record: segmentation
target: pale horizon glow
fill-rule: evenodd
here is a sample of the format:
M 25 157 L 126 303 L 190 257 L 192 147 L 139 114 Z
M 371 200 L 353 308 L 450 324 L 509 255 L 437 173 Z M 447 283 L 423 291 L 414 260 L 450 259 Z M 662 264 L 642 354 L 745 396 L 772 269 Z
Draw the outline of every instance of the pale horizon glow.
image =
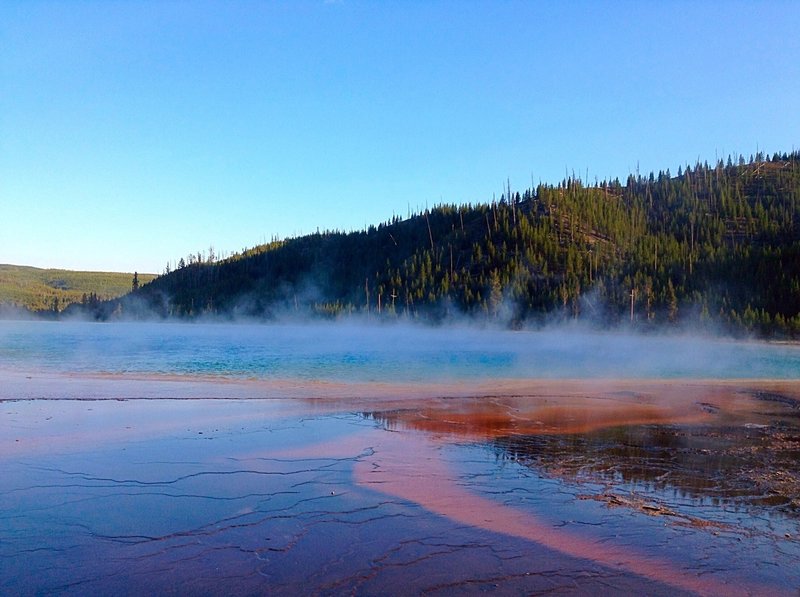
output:
M 501 196 L 506 179 L 519 192 L 540 181 L 555 184 L 570 172 L 592 181 L 668 169 L 736 154 L 790 152 L 800 146 L 800 4 L 793 2 L 413 2 L 301 1 L 297 2 L 9 1 L 0 4 L 0 263 L 83 270 L 161 272 L 166 264 L 213 245 L 217 253 L 231 253 L 269 240 L 329 229 L 356 230 L 441 203 L 479 203 Z

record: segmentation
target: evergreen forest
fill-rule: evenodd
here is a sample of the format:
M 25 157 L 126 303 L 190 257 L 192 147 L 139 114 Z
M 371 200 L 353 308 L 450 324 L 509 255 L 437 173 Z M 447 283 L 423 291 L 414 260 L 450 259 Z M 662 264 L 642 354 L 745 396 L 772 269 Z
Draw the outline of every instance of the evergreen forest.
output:
M 500 199 L 477 205 L 440 205 L 404 219 L 399 218 L 356 232 L 328 231 L 267 243 L 219 260 L 213 254 L 192 256 L 121 298 L 89 305 L 73 304 L 68 311 L 99 319 L 118 317 L 250 317 L 270 319 L 293 315 L 329 317 L 360 313 L 375 318 L 414 318 L 436 322 L 461 317 L 513 326 L 534 326 L 558 320 L 582 320 L 601 326 L 626 325 L 646 329 L 685 325 L 713 327 L 731 333 L 793 338 L 800 336 L 800 152 L 734 158 L 680 168 L 676 174 L 666 171 L 590 183 L 572 175 L 557 183 L 516 190 L 508 183 Z
M 79 303 L 88 308 L 121 296 L 132 290 L 132 274 L 116 272 L 103 272 L 77 271 L 58 269 L 44 269 L 26 266 L 0 264 L 0 317 L 6 316 L 29 317 L 33 316 L 55 318 L 72 304 Z M 155 279 L 154 274 L 134 274 L 143 284 Z

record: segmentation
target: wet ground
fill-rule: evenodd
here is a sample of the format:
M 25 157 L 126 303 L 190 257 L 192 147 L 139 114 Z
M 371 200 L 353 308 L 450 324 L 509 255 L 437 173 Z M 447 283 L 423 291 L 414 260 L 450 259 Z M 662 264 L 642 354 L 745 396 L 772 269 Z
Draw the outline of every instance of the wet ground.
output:
M 218 383 L 206 379 L 28 376 L 10 380 L 0 395 L 0 594 L 470 594 L 480 592 L 503 594 L 797 594 L 800 584 L 800 383 L 789 381 L 509 381 L 465 386 L 340 384 L 311 387 L 255 382 Z

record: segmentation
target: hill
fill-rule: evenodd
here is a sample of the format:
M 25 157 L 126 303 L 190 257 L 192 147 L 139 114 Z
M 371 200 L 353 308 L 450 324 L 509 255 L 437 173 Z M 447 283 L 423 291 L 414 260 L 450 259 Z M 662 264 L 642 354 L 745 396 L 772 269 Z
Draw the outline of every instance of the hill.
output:
M 42 269 L 24 266 L 0 264 L 0 305 L 9 310 L 15 308 L 35 312 L 60 312 L 71 304 L 76 304 L 111 300 L 131 291 L 132 285 L 133 273 L 95 272 L 75 271 L 56 269 Z M 150 274 L 138 274 L 138 280 L 143 284 L 152 281 L 157 276 Z
M 608 326 L 623 323 L 644 327 L 692 323 L 778 336 L 800 335 L 800 153 L 794 152 L 687 166 L 674 176 L 668 171 L 589 184 L 576 178 L 515 192 L 509 187 L 498 202 L 475 205 L 442 205 L 404 220 L 398 219 L 357 232 L 324 232 L 262 245 L 220 261 L 193 259 L 128 295 L 89 311 L 102 319 L 117 313 L 134 317 L 251 316 L 269 318 L 291 313 L 330 315 L 359 312 L 384 317 L 406 316 L 439 319 L 457 315 L 506 321 L 514 325 L 557 319 L 588 319 Z

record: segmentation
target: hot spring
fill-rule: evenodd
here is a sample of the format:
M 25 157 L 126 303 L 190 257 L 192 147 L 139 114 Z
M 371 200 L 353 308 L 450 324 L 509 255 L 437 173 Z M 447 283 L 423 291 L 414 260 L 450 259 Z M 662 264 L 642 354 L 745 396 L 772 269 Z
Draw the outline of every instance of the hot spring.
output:
M 0 590 L 5 594 L 235 593 L 304 594 L 452 594 L 496 590 L 502 593 L 795 594 L 800 586 L 800 347 L 685 335 L 644 336 L 573 329 L 526 331 L 363 323 L 309 324 L 239 324 L 0 322 Z

